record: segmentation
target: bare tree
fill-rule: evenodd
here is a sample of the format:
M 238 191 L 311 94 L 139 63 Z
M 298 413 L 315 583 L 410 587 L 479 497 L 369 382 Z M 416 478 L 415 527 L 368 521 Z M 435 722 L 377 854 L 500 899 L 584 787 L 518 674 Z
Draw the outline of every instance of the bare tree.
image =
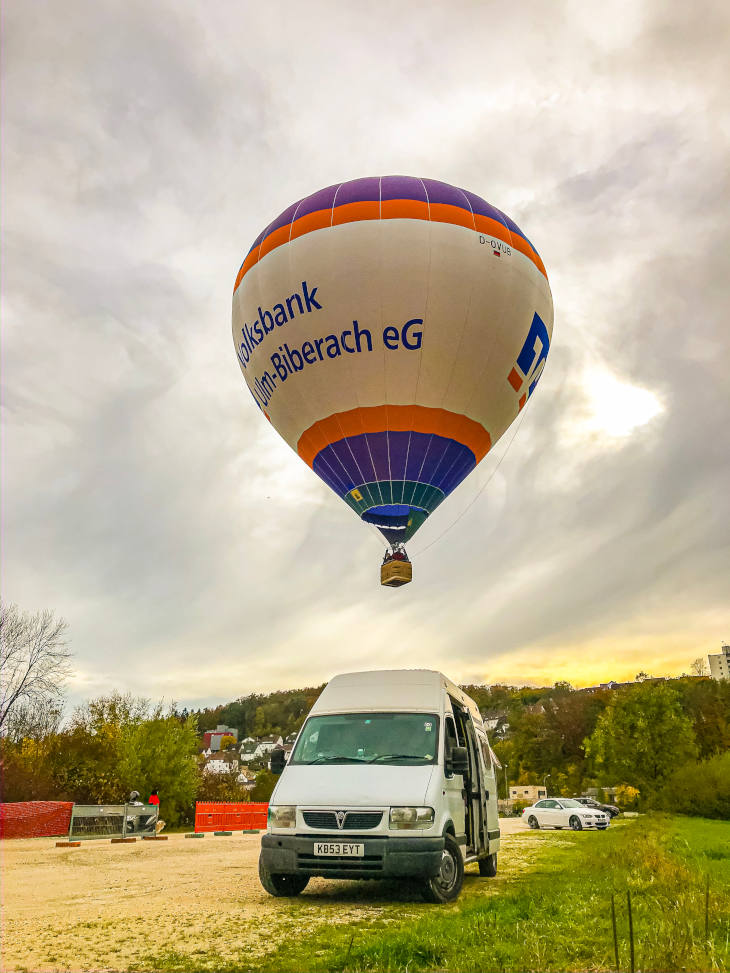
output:
M 692 663 L 690 667 L 690 672 L 696 676 L 705 676 L 709 675 L 709 668 L 706 659 L 703 657 L 697 657 Z
M 0 609 L 0 731 L 4 730 L 9 716 L 15 707 L 27 710 L 59 702 L 63 697 L 63 682 L 70 672 L 71 651 L 66 642 L 67 623 L 62 619 L 55 618 L 52 611 L 46 610 L 33 614 L 23 612 L 14 604 L 1 604 Z

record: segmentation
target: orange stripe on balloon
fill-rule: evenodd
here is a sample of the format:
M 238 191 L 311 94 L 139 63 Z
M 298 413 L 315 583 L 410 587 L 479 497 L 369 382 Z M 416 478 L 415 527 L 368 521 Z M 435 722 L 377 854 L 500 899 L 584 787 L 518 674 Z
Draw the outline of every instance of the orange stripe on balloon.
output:
M 303 433 L 297 444 L 298 455 L 311 467 L 318 453 L 327 446 L 350 436 L 387 431 L 407 431 L 436 435 L 454 440 L 471 449 L 478 464 L 491 447 L 491 439 L 486 429 L 479 423 L 465 416 L 442 409 L 415 405 L 406 406 L 392 405 L 363 407 L 332 415 L 316 422 Z
M 289 241 L 290 235 L 290 224 L 280 227 L 265 237 L 260 246 L 258 256 L 259 260 L 263 258 L 267 253 L 276 248 Z
M 513 240 L 513 237 L 507 226 L 491 218 L 476 213 L 474 217 L 475 222 L 475 226 L 478 231 L 486 236 L 498 239 L 511 245 Z
M 393 219 L 404 218 L 424 220 L 429 220 L 429 209 L 427 201 L 400 199 L 383 200 L 381 204 L 381 219 Z
M 340 225 L 345 223 L 380 219 L 380 201 L 362 201 L 345 204 L 335 207 L 332 214 L 332 225 Z
M 506 226 L 492 219 L 451 204 L 428 204 L 422 201 L 400 200 L 388 200 L 381 203 L 377 201 L 353 202 L 330 209 L 319 210 L 301 217 L 289 226 L 281 227 L 265 237 L 260 246 L 249 253 L 236 278 L 234 294 L 246 272 L 266 254 L 289 241 L 319 229 L 351 222 L 396 218 L 417 219 L 462 226 L 500 239 L 525 255 L 547 279 L 547 275 L 543 262 L 532 246 L 523 238 L 510 232 Z
M 319 210 L 301 217 L 291 224 L 291 239 L 304 235 L 310 232 L 330 226 L 332 217 L 331 209 L 327 209 Z
M 430 219 L 435 222 L 440 222 L 463 226 L 470 229 L 475 229 L 473 212 L 451 204 L 430 203 Z
M 234 289 L 234 293 L 245 274 L 258 260 L 259 247 L 257 247 L 249 253 L 242 265 L 239 271 Z

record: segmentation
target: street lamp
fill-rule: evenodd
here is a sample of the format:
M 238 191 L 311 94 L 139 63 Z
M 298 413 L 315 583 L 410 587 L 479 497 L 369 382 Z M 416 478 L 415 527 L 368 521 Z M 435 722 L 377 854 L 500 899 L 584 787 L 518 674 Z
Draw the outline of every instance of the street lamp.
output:
M 509 800 L 509 794 L 507 774 L 508 765 L 505 763 L 503 766 L 504 771 L 505 787 L 505 800 Z
M 544 778 L 543 782 L 545 793 L 546 798 L 548 793 L 547 784 L 547 779 L 551 777 L 551 774 L 548 773 Z

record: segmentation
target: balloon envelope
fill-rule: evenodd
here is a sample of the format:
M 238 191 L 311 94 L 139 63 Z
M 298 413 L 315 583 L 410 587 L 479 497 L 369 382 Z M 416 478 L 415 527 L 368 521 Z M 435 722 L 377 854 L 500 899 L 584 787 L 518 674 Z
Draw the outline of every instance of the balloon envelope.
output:
M 366 522 L 376 525 L 391 544 L 407 541 L 437 507 L 475 467 L 515 419 L 539 381 L 550 346 L 553 322 L 552 298 L 543 262 L 528 239 L 510 218 L 474 194 L 434 180 L 403 176 L 362 178 L 331 186 L 291 205 L 257 236 L 236 277 L 233 299 L 232 329 L 235 349 L 246 384 L 260 409 L 304 462 Z

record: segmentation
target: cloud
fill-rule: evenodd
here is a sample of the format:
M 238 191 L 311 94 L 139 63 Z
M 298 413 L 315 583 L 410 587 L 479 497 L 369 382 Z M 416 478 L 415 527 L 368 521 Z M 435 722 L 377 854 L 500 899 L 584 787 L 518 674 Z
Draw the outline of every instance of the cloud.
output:
M 20 5 L 4 10 L 3 351 L 3 596 L 31 609 L 50 606 L 69 619 L 78 669 L 73 698 L 119 688 L 191 702 L 228 699 L 252 690 L 316 683 L 345 668 L 422 665 L 444 668 L 454 678 L 596 681 L 648 669 L 677 672 L 717 641 L 728 603 L 727 274 L 728 134 L 724 94 L 726 11 L 711 2 L 686 11 L 657 4 L 527 4 L 508 9 L 472 4 L 369 5 L 367 14 L 343 4 L 218 4 L 214 16 L 190 4 L 67 3 L 62 17 L 39 16 Z M 548 268 L 556 309 L 554 344 L 543 379 L 506 454 L 511 432 L 414 540 L 414 584 L 396 592 L 378 586 L 379 543 L 277 437 L 250 402 L 229 342 L 230 296 L 237 267 L 257 233 L 291 201 L 335 180 L 398 171 L 433 176 L 472 189 L 510 213 L 534 241 Z

